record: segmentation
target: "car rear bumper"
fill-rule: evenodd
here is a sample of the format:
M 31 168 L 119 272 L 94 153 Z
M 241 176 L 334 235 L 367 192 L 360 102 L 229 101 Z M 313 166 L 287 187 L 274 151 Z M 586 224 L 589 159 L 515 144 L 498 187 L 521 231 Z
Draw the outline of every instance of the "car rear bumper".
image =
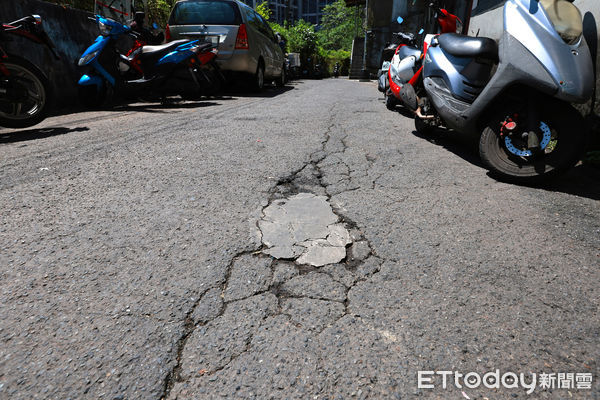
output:
M 221 70 L 234 72 L 255 73 L 257 67 L 257 63 L 256 59 L 251 56 L 248 50 L 236 50 L 231 57 L 227 58 L 221 58 L 217 57 L 217 62 Z

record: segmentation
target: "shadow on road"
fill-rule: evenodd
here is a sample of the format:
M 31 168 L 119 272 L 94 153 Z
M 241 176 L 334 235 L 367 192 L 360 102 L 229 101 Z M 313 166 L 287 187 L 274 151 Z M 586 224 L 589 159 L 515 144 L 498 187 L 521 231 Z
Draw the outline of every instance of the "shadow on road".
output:
M 0 133 L 0 143 L 13 143 L 22 142 L 46 138 L 49 137 L 61 135 L 73 132 L 81 132 L 90 130 L 86 127 L 69 128 L 63 127 L 50 127 L 48 128 L 42 128 L 8 132 L 9 133 Z
M 252 92 L 251 90 L 243 89 L 236 89 L 230 88 L 224 92 L 229 95 L 234 95 L 238 97 L 247 97 L 268 98 L 272 98 L 287 92 L 296 88 L 293 85 L 289 83 L 282 87 L 266 86 L 261 93 Z
M 94 111 L 135 111 L 155 113 L 165 112 L 169 109 L 184 109 L 199 108 L 220 105 L 217 101 L 235 100 L 235 98 L 228 95 L 222 96 L 206 97 L 199 100 L 184 101 L 178 98 L 171 101 L 163 105 L 159 99 L 146 101 L 133 99 L 128 101 L 124 99 L 115 100 L 113 104 L 97 109 L 90 109 L 80 106 L 74 106 L 67 108 L 56 110 L 51 114 L 52 117 L 79 114 Z
M 394 110 L 394 112 L 396 112 L 403 116 L 404 117 L 411 119 L 414 119 L 414 115 L 411 111 L 406 108 L 401 106 L 397 106 Z
M 521 186 L 530 187 L 542 190 L 564 193 L 595 200 L 600 200 L 600 169 L 580 164 L 554 180 L 543 184 L 535 185 L 518 185 Z M 441 129 L 437 129 L 432 135 L 424 135 L 413 130 L 413 134 L 418 137 L 440 146 L 472 164 L 480 167 L 485 168 L 479 156 L 477 139 L 469 136 Z M 493 174 L 490 172 L 486 173 L 493 179 L 500 180 Z M 513 184 L 513 182 L 506 182 Z
M 581 164 L 573 168 L 553 181 L 549 182 L 544 185 L 537 186 L 538 189 L 569 194 L 594 200 L 600 200 L 600 169 Z
M 435 130 L 432 134 L 426 135 L 413 130 L 414 135 L 442 147 L 458 156 L 471 164 L 484 168 L 484 166 L 480 159 L 478 152 L 478 144 L 477 140 L 470 136 L 446 130 L 441 128 Z
M 217 102 L 224 101 L 235 100 L 239 97 L 247 97 L 270 98 L 275 97 L 295 88 L 291 83 L 283 87 L 268 86 L 260 93 L 255 93 L 245 89 L 235 89 L 231 88 L 224 90 L 222 95 L 216 96 L 204 97 L 198 100 L 183 101 L 178 98 L 171 101 L 165 104 L 161 104 L 160 99 L 144 100 L 128 99 L 116 99 L 112 105 L 96 110 L 92 110 L 79 106 L 75 106 L 54 110 L 50 116 L 55 117 L 83 113 L 91 111 L 134 111 L 153 113 L 163 113 L 168 112 L 165 110 L 198 108 L 221 105 Z M 294 82 L 295 85 L 300 82 Z
M 185 109 L 200 108 L 219 105 L 221 104 L 211 101 L 196 101 L 192 102 L 171 102 L 162 104 L 158 103 L 129 104 L 115 105 L 112 109 L 112 111 L 131 111 L 153 113 L 165 113 L 169 110 L 178 109 Z M 228 100 L 231 98 L 218 98 L 217 100 Z

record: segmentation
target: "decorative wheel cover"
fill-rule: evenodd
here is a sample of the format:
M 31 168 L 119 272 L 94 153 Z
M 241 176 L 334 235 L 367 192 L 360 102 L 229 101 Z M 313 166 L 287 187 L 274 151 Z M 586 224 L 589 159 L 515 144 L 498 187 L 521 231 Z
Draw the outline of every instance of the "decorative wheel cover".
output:
M 505 139 L 505 146 L 512 154 L 523 157 L 528 157 L 533 155 L 532 150 L 521 150 L 514 146 L 510 137 L 506 136 Z M 542 140 L 540 142 L 540 147 L 542 151 L 547 147 L 551 140 L 551 130 L 545 122 L 540 122 L 540 129 L 543 134 Z

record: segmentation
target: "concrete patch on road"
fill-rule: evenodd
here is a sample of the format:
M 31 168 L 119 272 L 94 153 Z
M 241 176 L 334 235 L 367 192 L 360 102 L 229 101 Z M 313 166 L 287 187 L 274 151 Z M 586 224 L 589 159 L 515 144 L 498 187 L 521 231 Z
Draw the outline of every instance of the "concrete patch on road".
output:
M 367 158 L 353 149 L 348 149 L 346 132 L 337 128 L 332 121 L 327 127 L 321 147 L 307 158 L 306 162 L 289 175 L 279 178 L 252 224 L 259 239 L 246 250 L 234 256 L 226 270 L 226 277 L 218 289 L 220 296 L 210 290 L 192 309 L 186 331 L 178 344 L 177 363 L 165 381 L 165 399 L 173 399 L 193 397 L 262 398 L 273 397 L 273 392 L 291 398 L 306 398 L 308 393 L 321 393 L 344 377 L 342 368 L 334 376 L 329 376 L 322 356 L 332 345 L 330 334 L 342 334 L 349 324 L 364 326 L 359 312 L 349 313 L 349 293 L 360 284 L 369 280 L 378 273 L 384 260 L 377 255 L 362 229 L 345 214 L 345 209 L 332 197 L 362 187 L 373 188 L 381 175 L 369 171 L 372 159 Z M 368 392 L 368 384 L 366 379 L 357 389 L 346 394 L 362 398 Z M 335 345 L 332 352 L 345 352 L 345 345 Z M 361 292 L 354 290 L 353 295 L 358 298 Z
M 350 234 L 333 211 L 326 197 L 308 193 L 299 193 L 287 199 L 280 199 L 276 200 L 263 210 L 263 216 L 258 225 L 262 233 L 263 244 L 267 247 L 263 252 L 275 258 L 286 259 L 295 259 L 300 264 L 307 264 L 318 267 L 338 262 L 346 258 L 346 246 L 351 243 Z

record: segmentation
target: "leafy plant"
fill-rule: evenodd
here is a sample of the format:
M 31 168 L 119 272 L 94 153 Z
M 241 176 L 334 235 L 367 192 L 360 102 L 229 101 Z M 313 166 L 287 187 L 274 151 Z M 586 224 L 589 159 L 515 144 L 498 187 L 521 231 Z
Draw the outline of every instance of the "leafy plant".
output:
M 340 63 L 343 72 L 347 73 L 352 45 L 356 31 L 355 10 L 346 6 L 344 0 L 338 0 L 324 8 L 324 17 L 318 31 L 315 26 L 304 20 L 299 20 L 292 24 L 285 21 L 283 26 L 269 20 L 272 13 L 268 6 L 268 2 L 264 1 L 256 6 L 255 10 L 269 23 L 273 31 L 279 33 L 286 43 L 286 51 L 292 53 L 299 53 L 302 67 L 311 72 L 315 64 L 320 64 L 326 71 L 331 72 L 336 62 Z M 359 35 L 364 35 L 364 31 L 360 23 L 359 28 Z
M 356 33 L 356 18 L 354 9 L 347 7 L 344 0 L 338 0 L 333 3 L 326 6 L 323 11 L 322 23 L 318 32 L 319 42 L 322 47 L 327 50 L 343 50 L 350 51 L 352 47 L 352 42 Z M 364 31 L 361 23 L 358 34 L 360 36 L 364 35 Z
M 268 5 L 268 1 L 263 1 L 263 2 L 259 4 L 255 7 L 255 11 L 265 19 L 265 21 L 269 21 L 272 14 L 272 12 Z
M 151 23 L 155 21 L 158 25 L 163 27 L 166 26 L 172 7 L 175 1 L 173 0 L 148 0 L 147 5 L 148 18 Z

